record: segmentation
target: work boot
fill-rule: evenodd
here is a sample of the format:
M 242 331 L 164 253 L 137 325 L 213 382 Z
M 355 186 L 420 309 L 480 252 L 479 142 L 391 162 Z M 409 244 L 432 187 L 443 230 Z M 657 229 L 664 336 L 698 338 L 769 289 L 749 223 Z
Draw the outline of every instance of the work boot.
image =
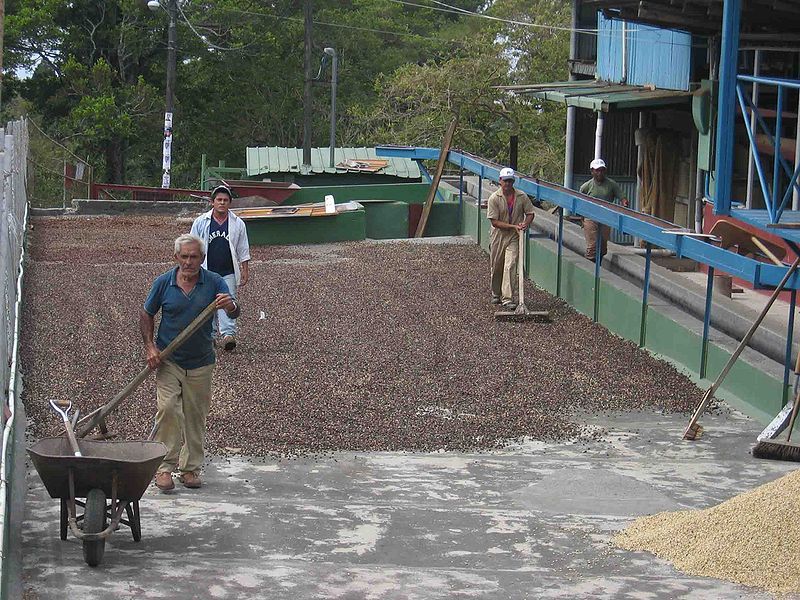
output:
M 501 299 L 499 296 L 495 296 L 493 295 L 491 299 L 491 304 L 496 305 L 500 304 L 501 303 Z
M 223 349 L 228 352 L 233 351 L 236 347 L 236 342 L 233 336 L 227 335 L 222 338 Z
M 162 491 L 169 491 L 174 489 L 175 485 L 172 476 L 171 472 L 160 471 L 156 474 L 155 479 L 155 485 Z
M 512 301 L 510 301 L 503 303 L 502 306 L 505 310 L 510 311 L 514 311 L 517 307 L 517 303 L 516 303 Z
M 194 489 L 200 488 L 202 486 L 202 482 L 200 476 L 195 472 L 189 471 L 191 472 L 185 472 L 180 475 L 179 479 L 184 486 L 184 487 Z

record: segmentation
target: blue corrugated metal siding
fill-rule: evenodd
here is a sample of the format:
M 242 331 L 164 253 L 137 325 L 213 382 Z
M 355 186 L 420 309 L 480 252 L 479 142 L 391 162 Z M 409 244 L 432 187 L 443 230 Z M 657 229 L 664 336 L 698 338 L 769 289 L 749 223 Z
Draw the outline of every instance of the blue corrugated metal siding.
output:
M 680 31 L 653 27 L 635 23 L 627 23 L 627 81 L 622 82 L 622 21 L 607 19 L 599 12 L 598 17 L 598 31 L 597 74 L 598 78 L 606 81 L 636 85 L 653 85 L 658 88 L 685 91 L 689 89 L 691 46 L 691 35 Z

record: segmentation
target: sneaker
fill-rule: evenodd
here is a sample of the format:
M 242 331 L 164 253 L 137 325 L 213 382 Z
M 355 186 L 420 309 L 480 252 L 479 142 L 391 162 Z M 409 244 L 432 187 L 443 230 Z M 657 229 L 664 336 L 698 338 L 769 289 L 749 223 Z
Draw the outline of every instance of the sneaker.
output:
M 200 476 L 195 472 L 185 472 L 180 475 L 179 479 L 182 484 L 187 488 L 196 489 L 202 487 L 202 482 Z
M 509 301 L 502 304 L 503 308 L 508 311 L 512 311 L 516 309 L 517 307 L 517 303 Z
M 233 351 L 236 347 L 236 342 L 233 336 L 227 335 L 222 338 L 222 345 L 225 351 Z
M 500 297 L 494 296 L 492 296 L 491 300 L 491 304 L 495 305 L 499 305 L 501 302 L 501 301 Z
M 172 476 L 171 472 L 167 472 L 161 471 L 156 474 L 155 479 L 155 484 L 160 490 L 164 491 L 168 491 L 174 489 L 175 485 Z

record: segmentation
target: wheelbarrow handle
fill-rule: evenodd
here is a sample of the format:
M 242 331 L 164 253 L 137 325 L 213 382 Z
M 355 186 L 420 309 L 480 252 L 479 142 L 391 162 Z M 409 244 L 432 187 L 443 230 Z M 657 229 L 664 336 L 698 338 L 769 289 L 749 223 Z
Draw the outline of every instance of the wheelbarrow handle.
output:
M 132 394 L 151 373 L 151 369 L 146 365 L 132 381 L 109 402 L 85 416 L 78 423 L 78 437 L 84 437 L 125 399 Z M 160 352 L 159 357 L 164 360 L 198 330 L 202 325 L 216 313 L 216 298 L 183 330 L 177 335 L 169 345 Z
M 71 400 L 65 409 L 61 408 L 56 401 L 51 399 L 50 402 L 51 407 L 62 417 L 68 440 L 75 456 L 80 458 L 82 455 L 74 432 L 72 423 L 69 417 L 69 411 L 72 405 Z

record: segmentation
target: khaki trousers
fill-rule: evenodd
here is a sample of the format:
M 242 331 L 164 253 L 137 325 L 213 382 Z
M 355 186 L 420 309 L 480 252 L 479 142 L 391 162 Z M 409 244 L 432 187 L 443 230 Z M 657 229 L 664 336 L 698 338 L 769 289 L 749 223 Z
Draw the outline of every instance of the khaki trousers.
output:
M 164 361 L 158 370 L 156 378 L 157 396 L 156 434 L 155 440 L 163 442 L 167 448 L 167 453 L 158 471 L 172 472 L 177 469 L 182 472 L 199 471 L 204 459 L 204 443 L 206 427 L 206 419 L 210 408 L 211 386 L 214 364 L 190 370 L 183 369 L 171 361 Z
M 584 219 L 583 224 L 584 233 L 586 244 L 586 250 L 585 257 L 590 260 L 594 261 L 596 256 L 597 234 L 599 228 L 602 234 L 601 251 L 601 257 L 607 255 L 607 241 L 610 234 L 610 227 L 606 225 L 602 225 L 594 221 L 588 219 Z
M 515 231 L 509 235 L 500 232 L 491 240 L 490 255 L 490 265 L 492 296 L 498 298 L 504 303 L 514 301 L 518 296 L 518 274 L 517 269 L 519 257 L 518 235 Z

